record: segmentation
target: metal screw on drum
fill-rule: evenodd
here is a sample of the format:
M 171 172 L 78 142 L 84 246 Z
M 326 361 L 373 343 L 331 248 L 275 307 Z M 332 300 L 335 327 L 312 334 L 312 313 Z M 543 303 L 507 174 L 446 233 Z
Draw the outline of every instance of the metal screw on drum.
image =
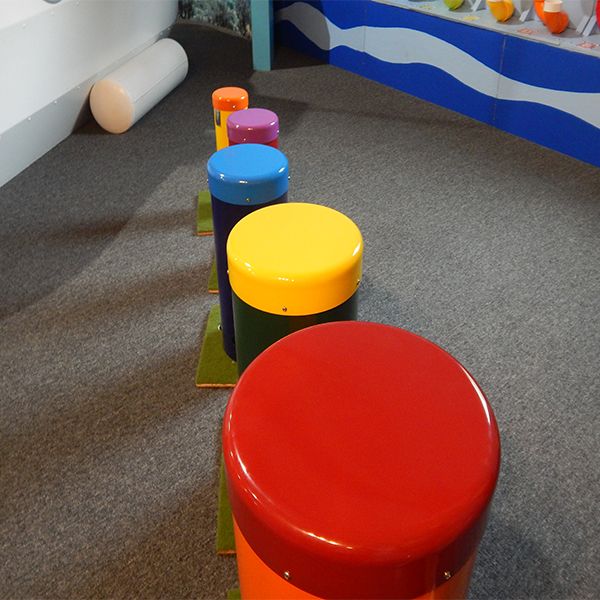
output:
M 450 571 L 445 571 L 444 573 L 444 577 L 447 581 L 448 580 L 452 577 L 452 575 Z
M 287 307 L 282 307 L 282 311 L 285 312 L 287 312 Z
M 285 571 L 283 574 L 284 579 L 287 581 L 289 581 L 291 579 L 291 575 L 289 571 Z

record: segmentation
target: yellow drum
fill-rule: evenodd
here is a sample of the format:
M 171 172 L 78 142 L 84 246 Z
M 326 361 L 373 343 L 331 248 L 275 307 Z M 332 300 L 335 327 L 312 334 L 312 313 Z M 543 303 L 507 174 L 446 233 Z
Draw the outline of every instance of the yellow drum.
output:
M 289 203 L 274 205 L 257 210 L 240 220 L 231 231 L 227 244 L 227 260 L 232 293 L 235 336 L 238 369 L 241 374 L 248 364 L 262 351 L 276 341 L 292 332 L 320 323 L 343 320 L 355 320 L 357 313 L 357 291 L 361 276 L 363 244 L 361 233 L 355 223 L 345 215 L 328 207 L 307 203 Z

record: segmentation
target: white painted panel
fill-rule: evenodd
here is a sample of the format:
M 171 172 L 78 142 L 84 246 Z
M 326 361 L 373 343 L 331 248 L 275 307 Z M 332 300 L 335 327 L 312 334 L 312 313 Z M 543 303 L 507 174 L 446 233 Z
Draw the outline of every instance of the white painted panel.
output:
M 41 0 L 0 0 L 0 186 L 69 134 L 71 130 L 64 130 L 65 124 L 75 122 L 78 114 L 85 109 L 89 89 L 96 80 L 164 35 L 173 23 L 177 13 L 177 0 L 62 0 L 52 3 Z M 55 118 L 63 127 L 60 133 L 56 123 L 44 123 L 43 116 L 53 112 L 44 109 L 56 101 L 65 114 Z M 28 121 L 37 125 L 25 127 L 27 143 L 19 141 L 19 152 L 14 145 L 16 137 L 9 133 L 12 129 Z M 72 102 L 77 97 L 81 103 Z
M 22 22 L 50 9 L 53 3 L 42 0 L 0 0 L 0 35 L 2 35 L 2 29 Z
M 0 132 L 6 130 L 85 80 L 151 39 L 156 39 L 159 32 L 172 24 L 175 17 L 176 3 L 170 0 L 62 0 L 57 5 L 36 0 L 50 9 L 1 30 L 0 38 L 0 81 L 8 83 L 8 87 L 0 97 Z
M 577 29 L 583 21 L 588 22 L 595 10 L 596 0 L 563 0 L 563 10 L 565 10 L 569 16 L 569 28 Z
M 533 0 L 513 0 L 514 10 L 515 8 L 515 14 L 517 17 L 533 9 Z

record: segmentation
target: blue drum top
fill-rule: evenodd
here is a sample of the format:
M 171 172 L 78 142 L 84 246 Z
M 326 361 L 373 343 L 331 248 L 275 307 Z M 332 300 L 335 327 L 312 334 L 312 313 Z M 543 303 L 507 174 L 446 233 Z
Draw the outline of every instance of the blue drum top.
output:
M 207 165 L 209 187 L 211 195 L 220 200 L 231 204 L 252 205 L 270 202 L 280 197 L 288 191 L 288 161 L 284 154 L 279 150 L 269 146 L 257 144 L 241 144 L 224 148 L 214 153 L 210 158 Z

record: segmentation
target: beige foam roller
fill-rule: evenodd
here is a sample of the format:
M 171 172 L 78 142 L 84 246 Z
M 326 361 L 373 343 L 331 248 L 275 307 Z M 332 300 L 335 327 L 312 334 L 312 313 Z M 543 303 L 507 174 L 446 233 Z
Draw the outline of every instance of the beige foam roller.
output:
M 122 133 L 126 131 L 178 85 L 184 80 L 188 70 L 188 58 L 180 44 L 170 39 L 162 39 L 148 48 L 95 84 L 92 88 L 90 96 L 90 105 L 93 116 L 102 128 L 112 133 Z

